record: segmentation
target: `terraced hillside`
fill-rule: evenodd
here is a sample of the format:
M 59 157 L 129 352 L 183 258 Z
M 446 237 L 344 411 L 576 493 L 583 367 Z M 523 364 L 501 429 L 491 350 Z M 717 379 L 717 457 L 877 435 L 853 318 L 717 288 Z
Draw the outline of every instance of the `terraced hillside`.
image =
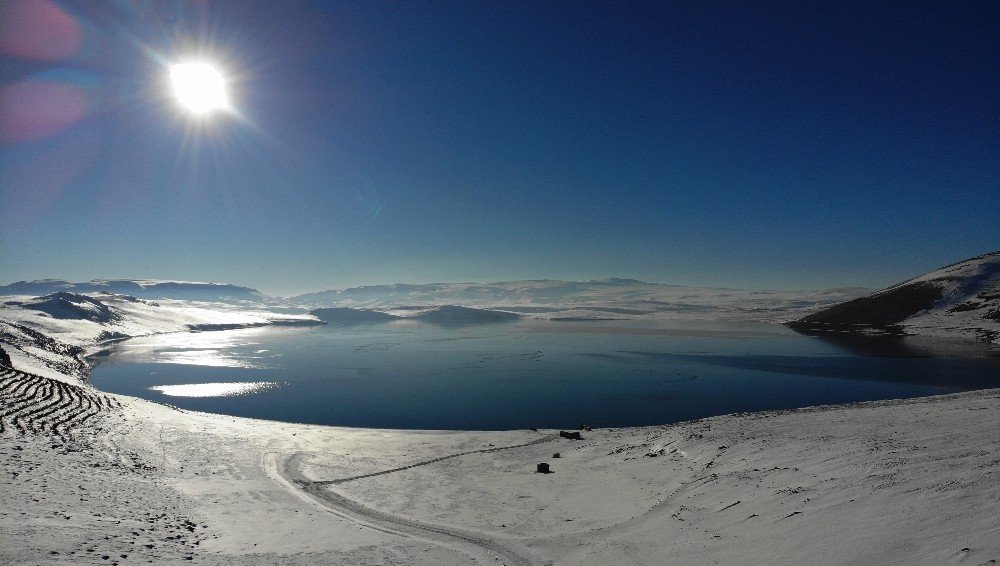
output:
M 94 392 L 86 388 L 10 368 L 0 368 L 0 434 L 43 434 L 62 441 L 72 440 L 73 432 L 100 413 L 120 408 L 120 403 L 111 397 Z

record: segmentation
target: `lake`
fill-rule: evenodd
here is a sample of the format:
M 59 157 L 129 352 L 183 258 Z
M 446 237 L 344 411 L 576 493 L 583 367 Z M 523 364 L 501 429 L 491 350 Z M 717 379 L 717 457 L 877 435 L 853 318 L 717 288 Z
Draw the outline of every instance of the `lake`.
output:
M 752 323 L 598 321 L 570 322 L 526 320 L 494 324 L 443 326 L 409 321 L 305 328 L 265 328 L 229 331 L 169 334 L 128 340 L 97 356 L 91 379 L 97 388 L 194 410 L 291 422 L 377 428 L 495 430 L 523 428 L 577 428 L 582 422 L 595 427 L 656 425 L 728 413 L 929 395 L 1000 386 L 1000 362 L 995 347 L 927 338 L 810 337 L 780 326 Z

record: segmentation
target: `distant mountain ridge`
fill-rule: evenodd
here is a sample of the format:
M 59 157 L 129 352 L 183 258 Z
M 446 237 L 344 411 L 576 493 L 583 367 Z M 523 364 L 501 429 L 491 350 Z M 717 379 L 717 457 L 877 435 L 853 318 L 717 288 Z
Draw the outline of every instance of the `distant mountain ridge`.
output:
M 306 309 L 327 308 L 343 308 L 375 310 L 397 310 L 405 308 L 423 308 L 453 305 L 524 314 L 534 318 L 577 320 L 631 319 L 648 317 L 727 318 L 782 322 L 796 318 L 819 307 L 828 306 L 859 296 L 871 290 L 858 288 L 796 291 L 749 290 L 684 286 L 653 283 L 632 279 L 612 278 L 584 281 L 550 280 L 375 285 L 302 294 L 284 299 L 289 303 Z M 346 316 L 350 313 L 331 313 L 327 316 Z
M 806 331 L 827 332 L 873 332 L 971 337 L 1000 342 L 1000 251 L 995 251 L 946 266 L 867 295 L 828 308 L 789 323 L 790 327 Z
M 105 293 L 127 295 L 144 299 L 171 299 L 205 301 L 221 301 L 225 302 L 244 301 L 258 302 L 267 299 L 267 296 L 252 288 L 228 284 L 163 280 L 127 279 L 100 279 L 87 282 L 73 282 L 55 279 L 44 279 L 32 281 L 21 281 L 0 287 L 0 295 L 20 295 L 41 296 L 60 292 L 79 293 Z
M 287 298 L 290 302 L 306 304 L 364 303 L 375 300 L 386 306 L 393 304 L 417 303 L 429 301 L 438 304 L 457 303 L 463 300 L 479 302 L 502 302 L 512 300 L 531 300 L 548 299 L 556 302 L 588 290 L 630 286 L 655 287 L 661 285 L 632 279 L 611 278 L 600 280 L 573 281 L 557 280 L 531 280 L 484 282 L 409 284 L 405 283 L 363 286 L 303 294 Z
M 670 285 L 623 278 L 582 281 L 552 280 L 376 285 L 309 293 L 287 298 L 271 297 L 251 288 L 230 284 L 139 279 L 100 279 L 84 283 L 53 279 L 20 282 L 0 286 L 0 295 L 38 297 L 60 292 L 92 295 L 99 299 L 104 294 L 152 300 L 170 299 L 226 303 L 256 308 L 283 309 L 290 314 L 302 313 L 319 308 L 344 308 L 384 311 L 400 311 L 407 308 L 421 310 L 449 305 L 522 314 L 530 317 L 557 320 L 613 320 L 643 318 L 664 318 L 728 319 L 782 322 L 798 318 L 821 307 L 830 306 L 867 293 L 870 289 L 848 288 L 817 290 L 754 290 Z M 359 313 L 330 312 L 325 315 L 337 323 L 345 323 Z

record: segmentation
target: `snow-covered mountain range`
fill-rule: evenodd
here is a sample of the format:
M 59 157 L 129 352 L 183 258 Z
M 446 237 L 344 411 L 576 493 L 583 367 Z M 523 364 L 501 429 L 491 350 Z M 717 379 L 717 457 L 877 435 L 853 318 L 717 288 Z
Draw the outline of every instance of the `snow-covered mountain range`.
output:
M 172 300 L 219 304 L 255 309 L 266 308 L 275 312 L 302 313 L 319 308 L 344 308 L 376 310 L 409 317 L 432 307 L 456 306 L 513 313 L 527 317 L 554 320 L 585 320 L 675 318 L 760 320 L 783 322 L 864 294 L 869 289 L 847 288 L 820 290 L 749 290 L 668 285 L 628 279 L 613 279 L 578 281 L 552 280 L 376 285 L 309 293 L 286 298 L 269 296 L 254 289 L 233 284 L 137 279 L 104 279 L 81 283 L 54 279 L 18 282 L 0 287 L 0 297 L 9 296 L 6 302 L 19 303 L 54 316 L 77 316 L 79 310 L 100 308 L 82 299 L 67 300 L 68 295 L 88 296 L 99 301 L 112 296 L 149 301 Z M 427 314 L 427 319 L 439 315 Z
M 644 282 L 631 279 L 607 279 L 587 281 L 540 280 L 462 283 L 403 284 L 366 286 L 304 294 L 285 299 L 290 303 L 308 308 L 344 307 L 393 311 L 407 307 L 427 307 L 453 305 L 518 313 L 529 317 L 556 320 L 582 320 L 660 318 L 726 318 L 764 320 L 780 322 L 796 318 L 805 313 L 861 295 L 868 290 L 860 288 L 797 291 L 749 290 L 678 286 Z
M 143 299 L 176 299 L 180 300 L 237 302 L 244 301 L 258 302 L 267 299 L 265 295 L 254 289 L 237 285 L 200 282 L 136 279 L 104 279 L 87 282 L 73 282 L 55 279 L 45 279 L 32 281 L 21 281 L 6 285 L 0 286 L 0 296 L 8 295 L 39 296 L 61 292 L 78 293 L 101 293 L 125 295 Z
M 878 291 L 820 311 L 788 324 L 794 328 L 810 331 L 829 332 L 868 332 L 895 333 L 972 338 L 1000 342 L 1000 251 L 995 251 L 949 265 Z
M 437 323 L 510 320 L 521 317 L 572 321 L 622 319 L 654 321 L 668 319 L 751 320 L 788 323 L 803 331 L 901 333 L 981 339 L 1000 342 L 1000 250 L 959 262 L 873 293 L 861 288 L 795 291 L 749 290 L 678 286 L 623 279 L 581 281 L 539 280 L 493 282 L 375 285 L 311 293 L 285 298 L 270 297 L 251 288 L 231 284 L 133 279 L 110 279 L 79 283 L 53 279 L 0 285 L 0 318 L 53 337 L 76 335 L 69 342 L 110 340 L 161 331 L 219 329 L 270 324 L 346 323 L 407 318 Z

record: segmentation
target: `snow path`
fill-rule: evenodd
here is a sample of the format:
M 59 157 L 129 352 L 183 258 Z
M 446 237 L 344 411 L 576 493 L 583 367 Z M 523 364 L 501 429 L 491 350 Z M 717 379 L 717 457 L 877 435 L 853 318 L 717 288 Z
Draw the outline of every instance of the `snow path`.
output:
M 467 451 L 448 455 L 403 466 L 366 474 L 331 480 L 323 480 L 310 482 L 317 485 L 329 485 L 340 484 L 361 479 L 373 477 L 397 472 L 435 463 L 445 460 L 472 454 L 487 454 L 507 450 L 526 447 L 552 441 L 560 437 L 556 434 L 552 434 L 524 443 L 512 445 Z
M 524 548 L 509 542 L 502 542 L 485 534 L 429 523 L 425 523 L 373 509 L 341 495 L 325 486 L 332 482 L 316 482 L 306 479 L 299 470 L 298 462 L 306 453 L 298 452 L 280 462 L 272 452 L 264 460 L 270 476 L 275 473 L 286 487 L 309 495 L 313 501 L 326 507 L 336 515 L 377 530 L 407 538 L 413 536 L 465 553 L 477 562 L 510 566 L 539 566 L 552 564 L 532 555 Z M 529 445 L 551 440 L 555 436 L 532 441 Z M 493 451 L 492 449 L 468 452 L 473 453 Z M 387 473 L 407 468 L 399 468 L 381 473 Z M 413 466 L 432 463 L 424 462 Z

